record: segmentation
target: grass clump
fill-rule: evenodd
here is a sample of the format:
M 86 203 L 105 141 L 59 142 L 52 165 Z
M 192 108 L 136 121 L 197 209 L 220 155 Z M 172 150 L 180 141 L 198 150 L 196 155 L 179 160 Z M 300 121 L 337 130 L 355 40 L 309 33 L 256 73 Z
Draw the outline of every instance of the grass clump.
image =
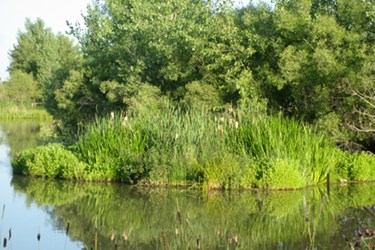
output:
M 133 123 L 126 127 L 123 120 L 118 118 L 110 120 L 100 119 L 96 119 L 93 123 L 86 127 L 85 133 L 81 136 L 77 143 L 72 147 L 72 151 L 76 154 L 79 159 L 87 164 L 88 178 L 93 180 L 106 181 L 120 181 L 128 183 L 136 182 L 142 178 L 147 171 L 147 167 L 142 162 L 146 150 L 148 138 L 146 133 L 139 123 Z

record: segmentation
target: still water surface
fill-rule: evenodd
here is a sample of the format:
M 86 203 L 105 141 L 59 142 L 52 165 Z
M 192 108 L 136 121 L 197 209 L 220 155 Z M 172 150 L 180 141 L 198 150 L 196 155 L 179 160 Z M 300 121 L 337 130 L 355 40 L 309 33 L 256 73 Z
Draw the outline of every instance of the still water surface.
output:
M 13 176 L 10 163 L 12 157 L 17 151 L 37 145 L 40 124 L 25 122 L 0 123 L 0 206 L 5 208 L 0 230 L 1 238 L 7 237 L 12 227 L 12 236 L 6 249 L 106 249 L 197 249 L 198 243 L 202 250 L 213 249 L 351 249 L 344 238 L 351 240 L 356 236 L 356 232 L 366 229 L 375 230 L 375 204 L 375 184 L 348 186 L 333 186 L 329 196 L 324 189 L 310 189 L 286 192 L 252 192 L 248 191 L 216 192 L 205 193 L 193 190 L 136 188 L 121 185 L 90 184 L 53 181 Z M 366 239 L 368 245 L 374 244 L 373 239 Z M 37 240 L 38 231 L 41 235 L 41 240 Z

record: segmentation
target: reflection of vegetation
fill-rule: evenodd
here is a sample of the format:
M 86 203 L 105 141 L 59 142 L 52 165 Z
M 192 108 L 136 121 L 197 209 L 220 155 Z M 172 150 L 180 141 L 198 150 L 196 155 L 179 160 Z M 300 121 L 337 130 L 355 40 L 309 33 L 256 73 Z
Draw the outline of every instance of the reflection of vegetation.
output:
M 95 244 L 95 240 L 104 249 L 114 248 L 115 243 L 122 249 L 196 249 L 197 237 L 199 237 L 202 249 L 276 249 L 280 244 L 289 249 L 305 249 L 311 242 L 320 249 L 344 249 L 346 242 L 337 236 L 342 230 L 336 219 L 348 217 L 348 207 L 357 207 L 375 204 L 372 192 L 374 185 L 348 187 L 332 187 L 330 197 L 315 189 L 289 192 L 279 192 L 254 194 L 250 192 L 212 192 L 205 194 L 196 191 L 184 190 L 157 189 L 149 190 L 113 185 L 101 185 L 47 181 L 38 179 L 27 179 L 18 177 L 13 179 L 12 184 L 16 191 L 26 193 L 30 201 L 34 201 L 40 205 L 55 205 L 51 215 L 59 226 L 70 224 L 69 236 L 79 240 L 89 247 Z M 309 215 L 309 224 L 306 223 L 304 203 L 305 198 Z M 346 230 L 354 232 L 354 228 L 345 223 Z M 181 210 L 181 224 L 177 212 Z M 312 235 L 315 241 L 309 240 Z
M 0 136 L 0 143 L 3 139 L 10 147 L 12 151 L 12 155 L 21 151 L 27 148 L 32 148 L 38 145 L 41 139 L 40 133 L 39 132 L 44 125 L 45 127 L 47 123 L 43 123 L 39 121 L 23 120 L 16 120 L 11 121 L 0 121 L 0 130 L 3 132 L 4 136 Z

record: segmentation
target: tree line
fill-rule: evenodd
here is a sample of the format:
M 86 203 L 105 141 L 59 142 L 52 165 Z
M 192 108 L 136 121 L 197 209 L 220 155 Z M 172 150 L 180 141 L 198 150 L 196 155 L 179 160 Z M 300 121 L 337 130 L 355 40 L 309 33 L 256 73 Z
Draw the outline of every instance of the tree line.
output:
M 233 1 L 223 0 L 154 0 L 96 0 L 89 5 L 82 25 L 69 23 L 70 33 L 78 43 L 64 34 L 56 34 L 39 19 L 33 22 L 28 18 L 25 23 L 25 31 L 18 34 L 17 43 L 10 52 L 11 62 L 9 66 L 10 79 L 0 86 L 0 100 L 13 95 L 19 102 L 40 101 L 62 127 L 71 131 L 96 116 L 103 116 L 115 110 L 152 112 L 160 108 L 165 100 L 181 105 L 204 107 L 209 110 L 222 110 L 229 106 L 265 108 L 269 114 L 282 113 L 318 127 L 332 138 L 341 148 L 349 150 L 362 149 L 375 151 L 375 33 L 375 6 L 372 0 L 275 0 L 272 5 L 266 3 L 235 8 Z

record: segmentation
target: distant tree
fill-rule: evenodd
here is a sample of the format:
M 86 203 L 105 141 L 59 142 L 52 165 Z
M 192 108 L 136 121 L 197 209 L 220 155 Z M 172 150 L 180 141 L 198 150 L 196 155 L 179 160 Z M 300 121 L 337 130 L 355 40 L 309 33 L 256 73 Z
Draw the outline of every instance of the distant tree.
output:
M 55 91 L 61 88 L 64 81 L 70 77 L 70 72 L 74 70 L 80 70 L 82 66 L 82 55 L 78 46 L 74 45 L 73 41 L 66 36 L 61 34 L 55 35 L 50 28 L 46 28 L 42 19 L 37 19 L 34 23 L 30 19 L 26 19 L 25 24 L 25 31 L 18 33 L 16 46 L 10 51 L 11 64 L 8 69 L 11 75 L 15 72 L 23 72 L 32 75 L 37 87 L 42 94 L 42 99 L 48 111 L 52 114 L 57 113 L 58 105 L 55 98 Z M 9 83 L 16 84 L 13 80 Z
M 0 85 L 1 92 L 0 97 L 0 102 L 10 104 L 14 104 L 18 106 L 27 106 L 31 107 L 35 103 L 41 100 L 41 92 L 39 88 L 38 90 L 37 84 L 32 75 L 23 72 L 19 70 L 16 70 L 12 72 L 9 80 Z

